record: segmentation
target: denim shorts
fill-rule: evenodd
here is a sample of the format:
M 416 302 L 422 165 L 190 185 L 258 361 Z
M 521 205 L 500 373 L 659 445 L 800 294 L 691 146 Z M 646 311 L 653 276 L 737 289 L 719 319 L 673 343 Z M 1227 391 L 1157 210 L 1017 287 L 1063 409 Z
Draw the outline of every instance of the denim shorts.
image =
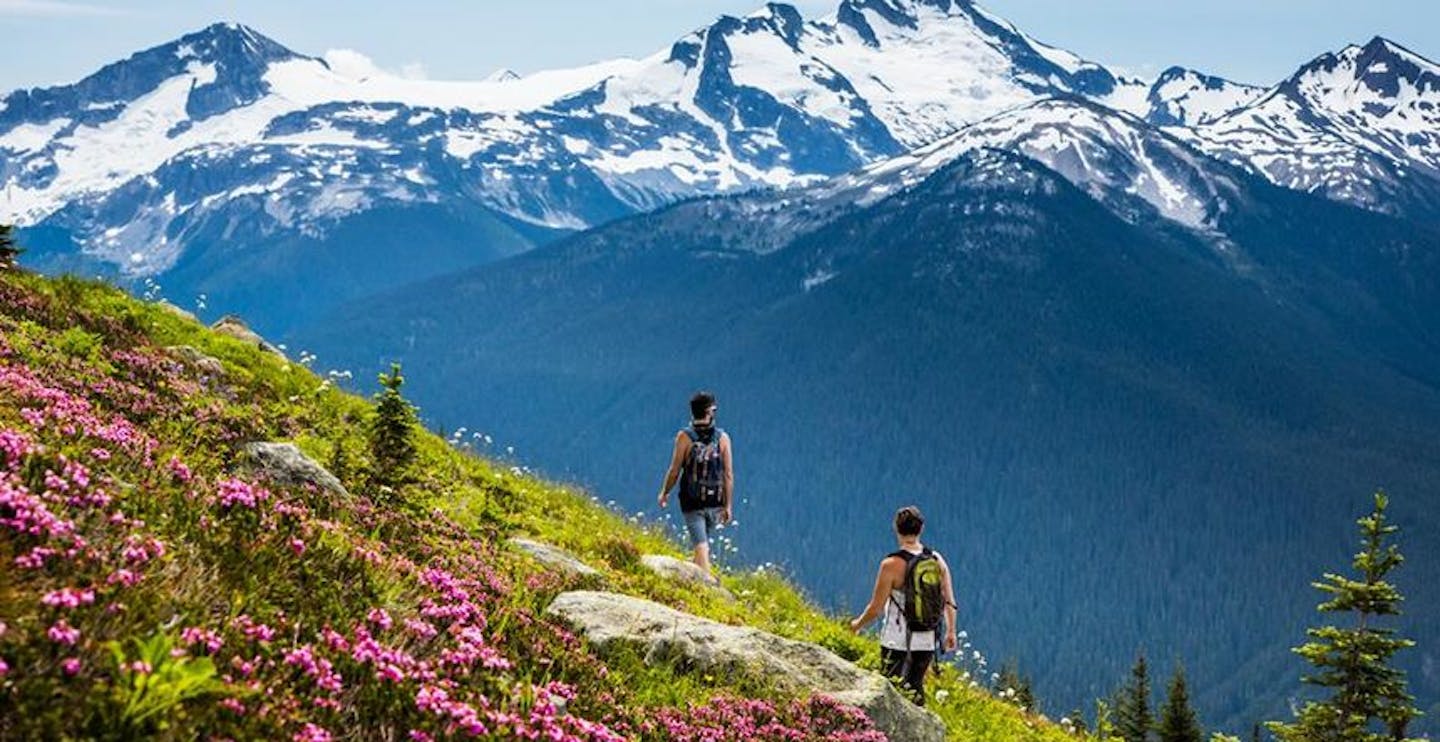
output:
M 692 549 L 703 543 L 708 544 L 711 536 L 718 527 L 723 513 L 723 507 L 711 507 L 682 513 Z

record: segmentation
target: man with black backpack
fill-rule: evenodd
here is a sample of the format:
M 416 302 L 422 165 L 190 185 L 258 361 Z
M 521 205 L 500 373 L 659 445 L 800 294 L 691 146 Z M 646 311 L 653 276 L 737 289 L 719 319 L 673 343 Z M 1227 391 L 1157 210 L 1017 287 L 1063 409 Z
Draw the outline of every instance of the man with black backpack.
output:
M 924 680 L 935 654 L 938 632 L 943 616 L 945 627 L 944 649 L 953 652 L 957 644 L 956 621 L 957 615 L 950 570 L 941 555 L 920 543 L 919 538 L 925 520 L 917 507 L 910 506 L 899 509 L 893 523 L 900 548 L 882 560 L 872 597 L 864 612 L 850 623 L 851 630 L 857 633 L 882 614 L 881 641 L 882 673 L 898 680 L 911 694 L 916 703 L 923 706 L 925 701 Z
M 658 497 L 659 506 L 663 509 L 668 505 L 670 491 L 678 481 L 680 485 L 679 496 L 682 512 L 696 563 L 710 580 L 717 581 L 710 573 L 709 540 L 714 530 L 732 520 L 733 471 L 730 437 L 715 425 L 715 417 L 718 407 L 712 394 L 703 391 L 695 394 L 690 401 L 692 424 L 676 433 L 671 461 Z

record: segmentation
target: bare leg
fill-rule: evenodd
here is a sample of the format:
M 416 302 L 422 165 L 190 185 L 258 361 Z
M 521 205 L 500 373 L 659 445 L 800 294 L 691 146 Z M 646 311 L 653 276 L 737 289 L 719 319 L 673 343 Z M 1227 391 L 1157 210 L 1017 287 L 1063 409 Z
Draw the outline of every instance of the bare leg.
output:
M 703 542 L 695 546 L 694 553 L 694 561 L 704 572 L 708 580 L 711 574 L 710 570 L 709 549 L 708 543 Z

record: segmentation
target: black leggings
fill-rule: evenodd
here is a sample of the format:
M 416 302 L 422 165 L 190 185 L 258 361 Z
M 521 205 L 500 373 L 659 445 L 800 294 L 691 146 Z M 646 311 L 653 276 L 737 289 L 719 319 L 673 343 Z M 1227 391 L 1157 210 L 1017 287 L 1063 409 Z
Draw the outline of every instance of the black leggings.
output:
M 900 681 L 902 686 L 909 691 L 912 699 L 917 705 L 925 706 L 924 682 L 927 672 L 934 658 L 933 650 L 913 651 L 909 652 L 882 647 L 881 652 L 882 673 L 886 676 Z M 906 665 L 907 655 L 909 660 L 908 668 Z

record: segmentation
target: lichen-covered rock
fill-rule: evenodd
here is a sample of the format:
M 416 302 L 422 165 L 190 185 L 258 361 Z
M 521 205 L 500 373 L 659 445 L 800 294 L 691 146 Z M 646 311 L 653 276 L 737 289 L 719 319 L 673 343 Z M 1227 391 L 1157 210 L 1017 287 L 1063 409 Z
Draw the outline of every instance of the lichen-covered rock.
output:
M 532 556 L 541 562 L 573 574 L 588 577 L 597 577 L 602 573 L 585 563 L 569 552 L 552 545 L 524 538 L 515 537 L 508 540 L 510 544 Z
M 268 352 L 284 357 L 284 353 L 277 347 L 271 344 L 251 329 L 239 317 L 232 315 L 227 315 L 212 325 L 211 329 L 257 347 Z
M 326 492 L 343 497 L 349 497 L 348 491 L 334 475 L 319 464 L 305 455 L 293 443 L 271 442 L 253 442 L 244 445 L 241 450 L 241 467 L 255 477 L 283 487 L 296 488 L 313 485 Z
M 209 377 L 219 377 L 224 375 L 225 371 L 223 364 L 220 360 L 206 354 L 191 346 L 185 345 L 178 345 L 165 347 L 166 354 L 194 368 Z
M 546 612 L 575 628 L 601 653 L 626 646 L 640 650 L 649 662 L 671 660 L 703 672 L 759 672 L 783 690 L 796 693 L 819 693 L 864 710 L 882 732 L 895 742 L 943 742 L 946 730 L 938 717 L 906 700 L 885 677 L 863 670 L 816 644 L 787 639 L 749 627 L 727 625 L 675 610 L 653 602 L 621 594 L 590 591 L 570 591 L 556 597 Z

